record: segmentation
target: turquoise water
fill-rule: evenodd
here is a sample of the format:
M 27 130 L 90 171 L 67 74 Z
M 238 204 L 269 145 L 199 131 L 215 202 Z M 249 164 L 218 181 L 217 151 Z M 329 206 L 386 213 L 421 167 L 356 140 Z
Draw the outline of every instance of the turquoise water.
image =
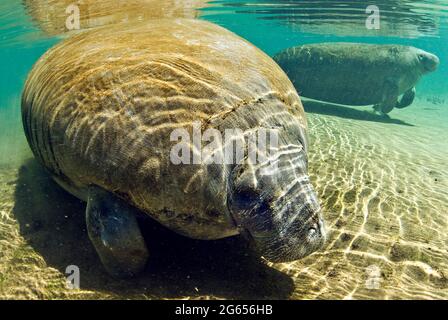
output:
M 243 1 L 210 1 L 208 6 L 199 10 L 200 18 L 216 23 L 236 33 L 272 56 L 281 50 L 298 45 L 323 42 L 358 42 L 380 44 L 398 44 L 415 46 L 437 55 L 441 62 L 437 71 L 423 77 L 417 86 L 417 97 L 412 107 L 392 111 L 389 118 L 384 118 L 372 112 L 370 107 L 347 107 L 321 104 L 313 101 L 305 103 L 311 140 L 310 173 L 322 203 L 329 228 L 329 241 L 323 250 L 301 261 L 288 264 L 269 264 L 269 268 L 287 276 L 286 280 L 267 271 L 266 283 L 256 283 L 262 295 L 273 298 L 393 298 L 439 299 L 448 297 L 448 167 L 446 162 L 448 156 L 448 6 L 442 1 L 374 1 L 380 10 L 380 30 L 368 30 L 365 25 L 367 3 L 360 1 Z M 32 157 L 23 134 L 20 115 L 20 97 L 25 79 L 32 66 L 43 53 L 67 35 L 48 35 L 39 28 L 39 19 L 30 16 L 20 0 L 3 0 L 0 4 L 0 213 L 0 297 L 36 298 L 123 297 L 153 298 L 190 297 L 260 297 L 257 292 L 238 293 L 244 285 L 216 278 L 211 270 L 198 282 L 208 290 L 194 290 L 187 286 L 178 292 L 172 284 L 166 288 L 163 281 L 156 284 L 165 289 L 153 290 L 143 279 L 129 286 L 124 283 L 111 287 L 105 279 L 74 293 L 64 289 L 62 264 L 48 258 L 47 246 L 36 245 L 36 241 L 51 242 L 52 229 L 45 229 L 35 238 L 24 233 L 23 220 L 17 214 L 17 199 L 56 199 L 63 196 L 47 189 L 56 188 L 41 171 L 34 173 L 39 179 L 28 190 L 19 184 L 25 167 L 36 168 L 29 162 Z M 372 268 L 379 270 L 380 286 L 373 289 L 366 285 Z M 262 267 L 247 261 L 242 264 L 252 271 Z M 85 261 L 99 262 L 89 256 Z M 26 182 L 35 176 L 25 176 Z M 26 279 L 20 283 L 15 278 Z

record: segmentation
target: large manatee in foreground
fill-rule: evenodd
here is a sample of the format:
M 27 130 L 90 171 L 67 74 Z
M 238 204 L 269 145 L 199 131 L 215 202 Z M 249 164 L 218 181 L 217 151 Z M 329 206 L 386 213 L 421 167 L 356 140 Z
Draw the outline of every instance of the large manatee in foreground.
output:
M 107 270 L 117 276 L 133 275 L 142 270 L 149 255 L 135 218 L 137 212 L 142 212 L 169 228 L 185 236 L 200 239 L 217 239 L 243 233 L 261 254 L 271 261 L 290 261 L 309 255 L 323 244 L 325 236 L 320 206 L 307 173 L 307 140 L 305 115 L 297 93 L 289 79 L 273 60 L 258 49 L 229 31 L 203 20 L 156 20 L 137 24 L 113 25 L 84 32 L 65 40 L 47 52 L 36 64 L 27 79 L 22 100 L 22 113 L 25 132 L 33 153 L 63 188 L 87 202 L 86 217 L 89 236 Z M 195 130 L 209 132 L 208 141 L 216 146 L 211 153 L 218 159 L 228 145 L 216 142 L 236 128 L 234 139 L 243 143 L 247 137 L 257 137 L 264 131 L 275 133 L 277 144 L 269 144 L 273 151 L 259 161 L 250 161 L 247 153 L 237 161 L 208 162 L 207 160 L 178 163 L 172 149 L 181 146 L 188 158 L 201 150 L 201 141 L 178 138 L 195 135 Z M 251 156 L 261 150 L 252 149 Z
M 434 55 L 414 47 L 397 45 L 380 45 L 356 43 L 319 43 L 293 47 L 280 52 L 274 58 L 291 79 L 298 91 L 302 96 L 318 100 L 348 105 L 375 105 L 375 110 L 388 114 L 394 108 L 403 108 L 408 106 L 412 103 L 415 96 L 415 86 L 422 76 L 436 70 L 439 64 L 439 59 Z

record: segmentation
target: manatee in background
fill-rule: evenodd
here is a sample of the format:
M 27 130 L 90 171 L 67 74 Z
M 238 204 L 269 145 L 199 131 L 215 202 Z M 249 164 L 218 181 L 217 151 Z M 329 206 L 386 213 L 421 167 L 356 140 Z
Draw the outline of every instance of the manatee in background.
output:
M 117 24 L 89 30 L 70 37 L 51 49 L 36 63 L 28 77 L 22 97 L 22 115 L 25 132 L 33 153 L 61 186 L 87 203 L 86 217 L 88 233 L 105 267 L 111 274 L 119 276 L 133 275 L 142 270 L 148 257 L 148 251 L 136 221 L 136 212 L 142 212 L 174 231 L 192 238 L 209 240 L 245 233 L 261 255 L 272 261 L 290 261 L 304 257 L 322 246 L 325 235 L 320 205 L 308 175 L 306 120 L 300 99 L 290 80 L 274 61 L 260 50 L 238 36 L 214 24 L 199 20 L 163 19 L 133 24 Z M 197 121 L 203 130 L 210 128 L 224 137 L 226 130 L 240 129 L 244 134 L 257 134 L 263 129 L 278 132 L 278 145 L 273 160 L 277 168 L 266 175 L 267 163 L 242 161 L 226 164 L 176 164 L 170 159 L 175 142 L 170 138 L 175 129 L 187 130 L 190 135 Z M 192 141 L 187 146 L 197 150 Z
M 390 112 L 394 108 L 403 108 L 408 106 L 413 102 L 415 95 L 415 86 L 422 76 L 436 70 L 439 64 L 439 60 L 437 56 L 414 47 L 397 45 L 380 45 L 356 43 L 318 43 L 289 48 L 275 55 L 274 59 L 289 76 L 301 96 L 333 103 L 358 106 L 365 105 L 374 105 L 375 110 L 385 114 Z
M 167 18 L 196 18 L 200 15 L 198 10 L 207 6 L 207 0 L 23 0 L 24 5 L 27 12 L 31 17 L 40 29 L 49 35 L 59 35 L 72 31 L 67 28 L 66 20 L 73 22 L 72 17 L 74 12 L 72 7 L 76 6 L 79 11 L 80 29 L 83 30 L 115 23 L 145 21 L 152 19 Z

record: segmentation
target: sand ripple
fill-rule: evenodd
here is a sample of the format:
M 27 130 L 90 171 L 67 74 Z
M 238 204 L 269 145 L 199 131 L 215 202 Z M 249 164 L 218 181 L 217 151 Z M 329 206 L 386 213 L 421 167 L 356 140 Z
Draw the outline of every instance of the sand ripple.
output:
M 348 119 L 344 113 L 334 116 L 310 114 L 309 118 L 312 147 L 310 154 L 311 174 L 321 198 L 329 229 L 329 240 L 324 251 L 313 255 L 302 261 L 277 267 L 288 272 L 295 280 L 294 298 L 321 298 L 370 299 L 374 298 L 403 299 L 439 299 L 448 297 L 448 237 L 446 232 L 448 224 L 448 173 L 446 161 L 448 155 L 446 125 L 442 123 L 444 117 L 424 111 L 424 103 L 420 101 L 420 105 L 391 114 L 406 120 L 413 126 Z M 372 285 L 374 279 L 379 285 Z

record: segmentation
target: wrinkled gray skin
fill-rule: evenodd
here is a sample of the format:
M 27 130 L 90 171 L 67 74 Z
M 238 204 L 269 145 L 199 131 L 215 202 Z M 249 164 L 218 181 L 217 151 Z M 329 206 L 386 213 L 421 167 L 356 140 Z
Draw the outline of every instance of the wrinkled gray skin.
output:
M 439 64 L 439 57 L 414 47 L 395 45 L 379 45 L 356 43 L 319 43 L 293 47 L 280 52 L 274 58 L 290 78 L 301 96 L 328 102 L 355 106 L 368 105 L 373 105 L 376 111 L 386 114 L 396 108 L 404 108 L 412 104 L 415 94 L 415 86 L 422 76 L 436 70 Z M 399 100 L 400 95 L 404 96 Z

